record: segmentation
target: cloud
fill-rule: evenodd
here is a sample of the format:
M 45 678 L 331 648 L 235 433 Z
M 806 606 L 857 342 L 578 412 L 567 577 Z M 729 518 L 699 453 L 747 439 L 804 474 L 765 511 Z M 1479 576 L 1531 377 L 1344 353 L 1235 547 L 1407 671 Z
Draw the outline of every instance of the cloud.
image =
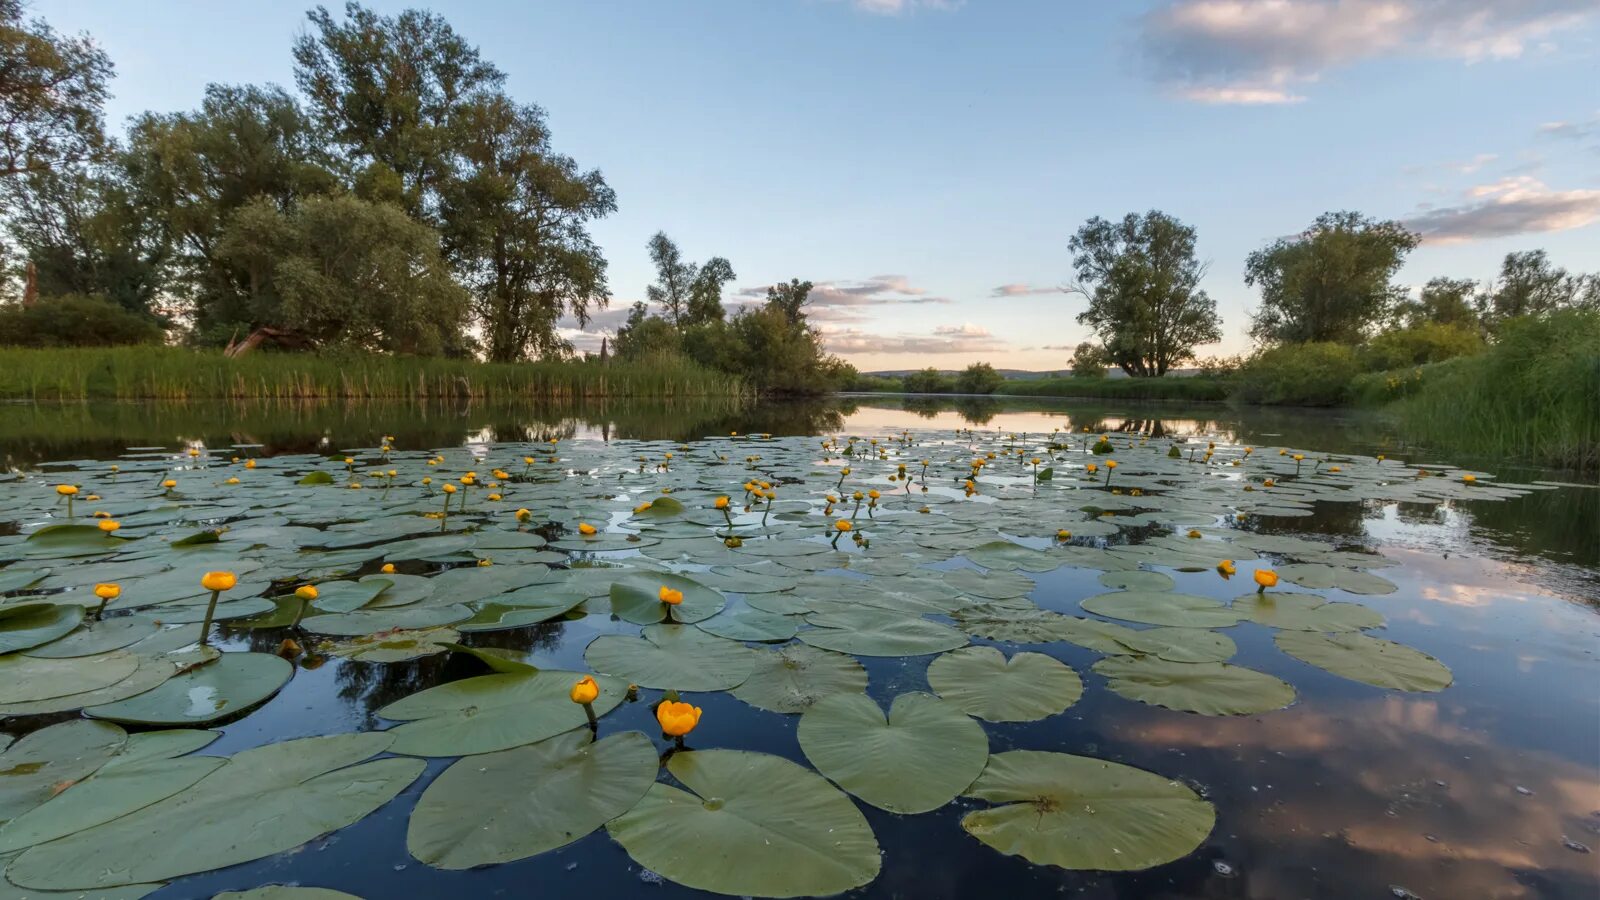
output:
M 851 5 L 857 10 L 876 15 L 895 16 L 922 9 L 926 9 L 946 11 L 953 10 L 963 5 L 964 0 L 851 0 Z
M 898 334 L 888 335 L 864 332 L 854 329 L 825 330 L 823 336 L 824 345 L 830 352 L 842 354 L 887 354 L 902 353 L 931 355 L 952 354 L 992 353 L 1011 349 L 1008 342 L 995 338 L 984 328 L 969 323 L 957 326 L 939 326 L 929 335 Z
M 1595 0 L 1172 0 L 1141 18 L 1139 40 L 1156 77 L 1175 95 L 1195 102 L 1250 105 L 1295 103 L 1306 99 L 1298 90 L 1319 80 L 1327 71 L 1371 59 L 1403 56 L 1453 59 L 1468 62 L 1517 58 L 1557 33 L 1596 15 Z
M 849 322 L 867 321 L 866 308 L 878 306 L 944 304 L 952 302 L 949 298 L 931 295 L 924 289 L 913 286 L 908 278 L 902 275 L 878 275 L 864 280 L 815 282 L 809 296 L 806 310 L 809 317 L 818 321 Z M 742 288 L 732 299 L 736 303 L 749 303 L 765 300 L 767 286 Z
M 1057 286 L 1039 286 L 1026 283 L 1009 283 L 994 288 L 991 292 L 991 297 L 1009 297 L 1063 293 L 1063 289 Z
M 1407 221 L 1407 226 L 1419 232 L 1428 244 L 1449 244 L 1531 233 L 1554 232 L 1580 228 L 1600 220 L 1600 190 L 1553 191 L 1531 176 L 1517 176 L 1467 190 L 1460 204 L 1428 209 Z

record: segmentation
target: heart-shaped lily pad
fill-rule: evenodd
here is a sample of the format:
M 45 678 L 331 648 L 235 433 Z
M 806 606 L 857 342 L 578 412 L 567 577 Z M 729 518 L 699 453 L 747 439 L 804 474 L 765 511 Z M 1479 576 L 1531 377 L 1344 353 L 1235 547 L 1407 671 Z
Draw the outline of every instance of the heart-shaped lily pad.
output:
M 866 690 L 868 683 L 867 671 L 852 656 L 814 648 L 804 644 L 792 644 L 774 650 L 760 652 L 750 676 L 731 692 L 733 696 L 757 708 L 783 713 L 802 713 L 820 699 L 839 693 L 860 693 Z
M 293 675 L 293 666 L 278 656 L 261 653 L 225 653 L 215 661 L 183 673 L 144 693 L 117 702 L 86 708 L 85 713 L 96 718 L 128 724 L 155 725 L 201 725 L 241 713 L 265 701 L 278 691 Z
M 556 670 L 541 670 L 480 676 L 442 684 L 401 699 L 378 710 L 379 717 L 405 722 L 391 731 L 394 752 L 423 756 L 453 756 L 489 753 L 539 741 L 586 724 L 584 709 L 570 700 L 570 689 L 585 673 Z M 619 705 L 626 692 L 626 683 L 597 675 L 600 694 L 591 706 L 598 717 Z
M 613 612 L 624 620 L 645 626 L 667 620 L 680 623 L 696 623 L 710 618 L 721 611 L 726 601 L 721 594 L 686 577 L 665 573 L 628 576 L 611 585 L 610 596 Z M 663 588 L 681 593 L 681 602 L 675 605 L 664 603 L 660 596 Z
M 1020 652 L 1008 659 L 997 648 L 976 646 L 952 651 L 937 658 L 929 665 L 927 679 L 934 692 L 967 713 L 987 721 L 1004 722 L 1034 721 L 1061 712 L 1077 702 L 1083 691 L 1081 679 L 1070 667 L 1044 654 Z
M 34 603 L 23 603 L 0 606 L 0 655 L 40 646 L 68 634 L 79 625 L 83 616 L 82 608 L 72 604 Z
M 1270 675 L 1246 668 L 1225 663 L 1191 663 L 1173 662 L 1152 656 L 1131 657 L 1113 656 L 1096 662 L 1092 670 L 1108 679 L 1111 690 L 1127 698 L 1154 705 L 1208 715 L 1249 715 L 1285 707 L 1294 701 L 1295 691 L 1290 685 Z
M 1287 654 L 1339 676 L 1384 688 L 1416 692 L 1438 692 L 1449 686 L 1454 679 L 1450 670 L 1433 657 L 1401 644 L 1361 634 L 1319 634 L 1300 632 L 1281 632 L 1274 637 L 1278 647 Z
M 737 687 L 749 677 L 755 666 L 756 653 L 740 643 L 711 635 L 693 626 L 660 624 L 645 627 L 640 636 L 604 635 L 596 638 L 585 650 L 585 660 L 597 671 L 618 676 L 645 687 L 691 691 L 719 691 Z
M 982 771 L 988 756 L 988 741 L 981 727 L 958 707 L 925 693 L 910 693 L 896 696 L 886 717 L 875 701 L 863 694 L 841 693 L 820 699 L 799 719 L 798 738 L 803 752 L 818 771 L 850 793 L 872 805 L 895 813 L 914 814 L 940 808 L 965 790 Z

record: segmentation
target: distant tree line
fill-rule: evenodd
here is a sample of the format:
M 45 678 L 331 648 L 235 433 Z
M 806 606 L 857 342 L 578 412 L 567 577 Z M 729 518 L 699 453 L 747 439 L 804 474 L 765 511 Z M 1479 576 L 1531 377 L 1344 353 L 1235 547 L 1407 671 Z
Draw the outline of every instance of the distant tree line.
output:
M 17 302 L 0 308 L 0 342 L 43 345 L 119 343 L 176 334 L 193 346 L 223 346 L 260 329 L 273 329 L 321 346 L 421 355 L 478 356 L 499 363 L 572 354 L 557 325 L 568 317 L 584 327 L 612 298 L 606 261 L 590 232 L 591 223 L 617 210 L 617 197 L 602 175 L 555 150 L 543 109 L 515 101 L 504 91 L 505 75 L 438 15 L 417 9 L 386 16 L 349 2 L 340 17 L 318 6 L 293 46 L 295 92 L 273 85 L 208 85 L 198 110 L 137 115 L 121 137 L 107 134 L 101 113 L 114 66 L 88 36 L 67 36 L 24 14 L 20 0 L 0 0 L 0 215 L 4 228 L 3 272 Z M 689 267 L 663 235 L 649 247 L 663 279 L 649 293 L 689 356 L 788 390 L 824 386 L 830 362 L 805 321 L 803 281 L 776 287 L 777 302 L 726 321 L 719 294 L 734 272 L 723 258 Z M 626 356 L 667 347 L 631 325 L 617 349 Z

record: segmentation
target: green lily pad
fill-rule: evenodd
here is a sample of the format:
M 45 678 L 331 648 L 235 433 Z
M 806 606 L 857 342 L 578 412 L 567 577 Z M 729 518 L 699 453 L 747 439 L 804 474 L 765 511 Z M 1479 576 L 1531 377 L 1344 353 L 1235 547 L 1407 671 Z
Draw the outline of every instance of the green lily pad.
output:
M 1099 576 L 1100 583 L 1110 589 L 1147 592 L 1161 592 L 1170 591 L 1174 586 L 1174 580 L 1164 573 L 1139 569 L 1121 571 L 1105 572 Z
M 664 587 L 682 592 L 682 600 L 678 605 L 670 607 L 670 620 L 679 623 L 696 623 L 710 618 L 722 610 L 726 602 L 721 594 L 686 577 L 665 573 L 630 575 L 611 585 L 610 592 L 612 609 L 620 618 L 636 624 L 647 625 L 668 620 L 669 606 L 660 599 L 660 591 Z
M 88 777 L 114 757 L 123 747 L 127 737 L 123 729 L 113 724 L 83 720 L 70 720 L 35 731 L 12 743 L 0 757 L 0 824 L 5 824 L 49 800 L 60 784 L 78 781 Z
M 543 740 L 588 723 L 583 708 L 570 700 L 570 687 L 586 673 L 557 670 L 541 670 L 531 673 L 518 672 L 480 676 L 442 684 L 401 699 L 378 710 L 379 717 L 404 722 L 389 732 L 394 737 L 393 752 L 420 756 L 460 756 L 489 753 Z M 601 693 L 591 705 L 596 716 L 603 716 L 617 706 L 625 696 L 627 683 L 603 676 L 595 676 Z
M 209 723 L 240 713 L 264 702 L 276 693 L 293 676 L 294 666 L 278 656 L 262 653 L 226 653 L 213 662 L 190 670 L 147 692 L 116 702 L 87 708 L 84 713 L 95 718 L 129 724 L 154 725 L 196 725 Z
M 701 750 L 673 754 L 666 768 L 688 791 L 657 782 L 633 809 L 608 824 L 606 829 L 639 865 L 687 887 L 738 896 L 778 898 L 836 894 L 872 882 L 881 867 L 880 850 L 869 825 L 847 796 L 804 767 L 775 756 L 736 750 Z
M 61 638 L 22 652 L 27 656 L 54 659 L 91 656 L 126 647 L 155 633 L 159 627 L 153 619 L 145 616 L 121 616 L 95 622 L 85 622 L 83 626 Z
M 868 676 L 864 667 L 851 656 L 814 648 L 804 644 L 793 644 L 757 653 L 757 661 L 749 677 L 731 692 L 734 697 L 757 708 L 782 713 L 802 713 L 820 699 L 839 693 L 863 693 L 868 686 Z
M 1082 681 L 1070 667 L 1044 654 L 1025 652 L 1016 653 L 1008 660 L 999 649 L 975 645 L 941 655 L 929 665 L 927 676 L 930 687 L 940 696 L 968 714 L 988 721 L 1001 722 L 1035 721 L 1062 712 L 1078 701 L 1083 691 Z
M 214 895 L 212 900 L 363 900 L 360 897 L 340 891 L 322 888 L 278 885 L 269 885 L 242 892 L 224 892 Z
M 755 669 L 756 653 L 740 643 L 711 635 L 688 625 L 658 624 L 644 627 L 640 636 L 604 635 L 595 638 L 584 651 L 584 658 L 596 671 L 618 676 L 645 687 L 689 691 L 715 691 L 732 689 L 743 683 Z
M 104 766 L 88 779 L 77 782 L 48 801 L 0 827 L 0 853 L 12 852 L 69 835 L 113 820 L 171 796 L 189 787 L 225 763 L 225 759 L 210 757 L 190 757 L 174 759 L 157 758 Z
M 762 642 L 787 641 L 796 635 L 799 625 L 798 620 L 790 616 L 775 614 L 754 608 L 746 607 L 731 612 L 727 611 L 699 623 L 698 627 L 711 634 L 732 640 Z
M 38 658 L 17 654 L 0 656 L 0 704 L 13 704 L 39 701 L 106 688 L 130 676 L 138 668 L 138 657 L 125 651 L 119 650 L 88 657 L 72 657 L 60 659 Z
M 870 607 L 861 608 L 808 616 L 808 621 L 823 627 L 801 631 L 798 636 L 801 641 L 818 648 L 866 656 L 911 656 L 938 653 L 967 645 L 967 636 L 951 626 L 921 618 Z
M 352 637 L 399 629 L 419 630 L 455 624 L 472 618 L 472 610 L 460 604 L 452 604 L 444 606 L 406 607 L 387 609 L 364 609 L 349 613 L 308 616 L 301 622 L 304 629 L 319 634 Z
M 1393 593 L 1398 587 L 1386 579 L 1361 570 L 1317 563 L 1298 563 L 1279 566 L 1275 569 L 1281 579 L 1315 590 L 1337 589 L 1356 594 L 1369 595 L 1379 595 Z
M 23 887 L 59 890 L 86 890 L 129 884 L 157 882 L 272 856 L 353 823 L 389 801 L 418 777 L 425 766 L 421 760 L 393 758 L 362 762 L 387 748 L 391 737 L 381 732 L 298 739 L 243 751 L 189 789 L 104 824 L 29 849 L 6 870 L 9 880 Z
M 1214 631 L 1199 628 L 1161 627 L 1135 629 L 1112 626 L 1120 629 L 1116 634 L 1116 640 L 1133 653 L 1160 657 L 1165 660 L 1184 663 L 1223 662 L 1233 657 L 1238 649 L 1229 637 Z
M 460 638 L 457 631 L 448 627 L 413 631 L 393 631 L 353 638 L 325 648 L 329 654 L 354 661 L 374 663 L 395 663 L 443 653 Z
M 1244 595 L 1234 600 L 1232 608 L 1258 624 L 1280 629 L 1319 632 L 1355 632 L 1370 628 L 1382 627 L 1385 623 L 1384 617 L 1374 610 L 1360 604 L 1343 602 L 1328 602 L 1319 596 L 1272 591 Z
M 971 569 L 959 569 L 954 571 L 941 573 L 941 580 L 944 585 L 962 593 L 982 598 L 999 600 L 1025 597 L 1035 589 L 1036 583 L 1032 578 L 1013 572 L 999 570 L 984 572 Z
M 406 848 L 417 859 L 443 869 L 456 869 L 510 862 L 562 847 L 588 834 L 635 806 L 655 781 L 660 762 L 649 738 L 636 731 L 623 732 L 592 743 L 587 729 L 577 729 L 533 744 L 460 760 L 441 773 L 423 793 L 411 815 Z
M 945 805 L 966 789 L 981 772 L 988 757 L 988 741 L 983 729 L 958 707 L 925 693 L 905 693 L 894 698 L 887 718 L 874 700 L 862 694 L 842 693 L 820 699 L 801 716 L 797 734 L 803 753 L 820 772 L 849 793 L 878 808 L 904 814 L 927 812 Z
M 84 616 L 82 608 L 72 604 L 34 603 L 22 603 L 0 607 L 0 654 L 31 649 L 65 636 L 78 626 Z
M 969 834 L 1004 854 L 1020 856 L 1035 864 L 1087 870 L 1130 871 L 1152 867 L 1187 856 L 1205 840 L 1215 823 L 1215 809 L 1185 785 L 1144 770 L 1093 758 L 1050 752 L 1020 750 L 995 754 L 967 796 L 1004 805 L 968 813 L 960 823 Z
M 373 601 L 387 589 L 393 586 L 394 582 L 380 578 L 365 578 L 359 581 L 339 581 L 327 582 L 317 585 L 319 595 L 312 605 L 317 610 L 332 613 L 348 613 L 360 609 Z
M 1279 632 L 1274 639 L 1281 651 L 1338 676 L 1379 687 L 1412 692 L 1435 692 L 1445 690 L 1454 680 L 1449 669 L 1433 657 L 1401 644 L 1361 634 L 1317 634 L 1301 632 Z
M 1290 685 L 1268 674 L 1225 663 L 1191 663 L 1173 662 L 1151 656 L 1130 657 L 1114 656 L 1097 661 L 1092 670 L 1108 679 L 1108 687 L 1114 692 L 1129 699 L 1163 707 L 1209 715 L 1249 715 L 1286 707 L 1295 700 L 1295 691 Z
M 1154 625 L 1207 628 L 1234 626 L 1242 618 L 1241 614 L 1214 600 L 1196 595 L 1166 592 L 1140 591 L 1123 591 L 1092 596 L 1083 600 L 1080 605 L 1084 610 L 1111 618 Z

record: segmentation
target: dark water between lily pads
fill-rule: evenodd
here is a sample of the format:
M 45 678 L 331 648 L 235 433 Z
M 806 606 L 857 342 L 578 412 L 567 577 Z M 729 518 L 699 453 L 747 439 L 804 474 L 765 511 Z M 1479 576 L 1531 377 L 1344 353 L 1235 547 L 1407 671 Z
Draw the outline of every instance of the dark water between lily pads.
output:
M 843 463 L 856 469 L 845 489 L 882 489 L 885 520 L 861 528 L 884 547 L 917 550 L 910 526 L 978 503 L 994 505 L 996 520 L 966 514 L 973 545 L 1011 537 L 1023 548 L 1055 552 L 1049 508 L 1061 509 L 1062 529 L 1112 506 L 1112 535 L 1080 535 L 1070 542 L 1096 552 L 1107 548 L 1150 546 L 1146 567 L 1169 575 L 1173 591 L 1228 604 L 1251 591 L 1250 570 L 1294 560 L 1265 549 L 1231 580 L 1193 564 L 1162 565 L 1191 526 L 1189 519 L 1137 519 L 1125 493 L 1113 498 L 1084 467 L 1084 435 L 1110 434 L 1118 451 L 1110 456 L 1136 474 L 1142 454 L 1178 444 L 1217 482 L 1215 520 L 1191 541 L 1219 558 L 1244 533 L 1313 540 L 1333 554 L 1375 554 L 1366 568 L 1393 591 L 1360 594 L 1318 587 L 1313 593 L 1380 613 L 1386 624 L 1369 632 L 1444 664 L 1454 678 L 1438 691 L 1396 691 L 1350 679 L 1283 653 L 1273 640 L 1279 632 L 1251 620 L 1220 629 L 1238 647 L 1229 662 L 1283 680 L 1296 697 L 1289 707 L 1245 715 L 1202 715 L 1137 701 L 1110 689 L 1093 666 L 1108 655 L 1065 640 L 1012 643 L 973 636 L 971 644 L 1042 653 L 1070 666 L 1083 679 L 1083 697 L 1062 712 L 1029 722 L 982 722 L 991 754 L 1023 749 L 1086 756 L 1152 771 L 1188 786 L 1215 807 L 1215 828 L 1182 858 L 1137 872 L 1079 871 L 1038 865 L 975 840 L 962 817 L 993 804 L 960 796 L 938 810 L 899 816 L 856 801 L 881 850 L 881 872 L 845 897 L 1281 898 L 1593 898 L 1600 893 L 1600 491 L 1575 474 L 1457 458 L 1409 445 L 1382 420 L 1348 414 L 1162 405 L 842 398 L 817 405 L 701 403 L 575 407 L 0 405 L 0 478 L 20 479 L 40 490 L 89 472 L 107 498 L 106 462 L 121 460 L 144 496 L 160 500 L 155 469 L 176 475 L 183 503 L 221 505 L 234 454 L 264 461 L 314 456 L 360 459 L 360 471 L 383 468 L 375 448 L 389 435 L 408 478 L 422 469 L 424 452 L 447 453 L 449 476 L 473 461 L 515 475 L 554 438 L 560 462 L 531 468 L 530 485 L 582 481 L 587 507 L 632 532 L 627 513 L 649 484 L 695 476 L 674 493 L 740 496 L 743 481 L 789 459 L 776 473 L 785 537 L 822 539 L 822 499 Z M 689 897 L 710 895 L 656 876 L 631 858 L 603 827 L 562 848 L 501 865 L 454 872 L 422 863 L 407 852 L 407 822 L 426 788 L 455 759 L 434 757 L 402 793 L 359 821 L 287 852 L 173 881 L 147 895 L 155 900 L 208 896 L 280 882 L 333 889 L 362 897 Z M 436 685 L 483 675 L 479 660 L 457 653 L 371 664 L 312 652 L 264 705 L 230 720 L 208 725 L 223 735 L 199 753 L 221 757 L 275 741 L 394 727 L 377 710 Z M 639 634 L 639 626 L 609 615 L 604 604 L 587 604 L 557 620 L 503 630 L 462 633 L 461 641 L 543 667 L 587 671 L 585 649 L 599 636 Z M 799 717 L 759 709 L 723 691 L 684 697 L 705 710 L 689 748 L 753 750 L 812 767 L 796 738 Z M 1019 572 L 1036 583 L 1026 596 L 1038 609 L 1096 618 L 1080 604 L 1111 589 L 1085 566 Z M 863 656 L 869 696 L 885 707 L 897 696 L 930 690 L 927 668 L 935 655 Z M 1044 502 L 1019 462 L 979 478 L 979 494 L 964 498 L 957 459 L 1020 448 L 1052 458 Z M 26 561 L 7 551 L 56 514 L 23 500 L 0 508 L 0 577 Z M 1286 486 L 1300 480 L 1324 487 L 1286 509 L 1232 490 L 1253 466 L 1272 466 Z M 1376 485 L 1384 466 L 1446 473 L 1438 489 L 1369 489 L 1358 500 L 1326 499 L 1345 475 Z M 939 465 L 928 515 L 885 478 L 898 463 L 934 456 Z M 600 737 L 636 729 L 666 750 L 650 708 L 661 691 L 645 689 L 642 702 L 625 703 L 601 718 Z M 286 628 L 223 623 L 223 650 L 274 653 L 286 636 L 317 643 Z M 534 506 L 540 535 L 570 541 L 574 514 L 517 502 L 518 480 L 507 481 L 501 519 L 519 505 Z M 1458 477 L 1480 472 L 1478 485 L 1531 484 L 1535 489 L 1504 499 L 1476 499 Z M 932 575 L 974 567 L 962 552 L 932 552 L 911 562 Z M 19 737 L 78 715 L 14 716 L 0 721 L 0 733 Z M 1281 446 L 1346 471 L 1288 476 Z M 134 541 L 193 534 L 183 520 L 124 528 Z M 344 515 L 357 522 L 378 515 L 372 476 Z M 430 575 L 462 563 L 404 560 L 403 574 Z M 821 443 L 860 437 L 863 452 L 846 461 Z M 1000 513 L 1013 499 L 1039 531 L 1013 531 L 1020 521 Z M 748 543 L 762 540 L 758 513 L 739 516 Z M 53 896 L 0 883 L 0 897 Z M 799 578 L 861 577 L 844 570 L 792 573 Z M 690 559 L 676 567 L 691 577 L 705 568 Z M 347 577 L 377 572 L 377 555 Z M 873 459 L 870 438 L 896 454 Z M 876 573 L 873 584 L 892 586 L 899 575 Z M 637 550 L 592 554 L 625 561 Z M 317 528 L 342 518 L 319 510 Z M 1199 457 L 1215 441 L 1218 464 Z

